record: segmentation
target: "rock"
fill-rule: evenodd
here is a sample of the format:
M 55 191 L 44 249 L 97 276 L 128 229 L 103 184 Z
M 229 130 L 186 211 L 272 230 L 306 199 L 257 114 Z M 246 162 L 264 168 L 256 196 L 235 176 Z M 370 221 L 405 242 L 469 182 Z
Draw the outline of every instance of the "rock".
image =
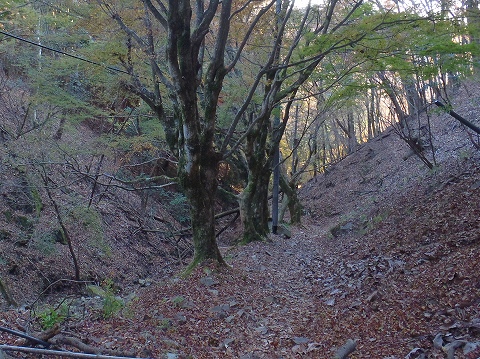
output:
M 282 223 L 278 225 L 277 230 L 277 235 L 282 235 L 286 238 L 288 239 L 292 237 L 292 234 L 291 230 L 284 224 Z
M 231 346 L 229 345 L 235 342 L 235 338 L 228 338 L 224 340 L 223 343 L 222 343 L 225 348 L 228 348 L 228 346 Z
M 215 313 L 221 317 L 221 318 L 225 318 L 230 310 L 230 306 L 227 304 L 223 304 L 210 308 L 209 310 L 210 312 Z
M 26 247 L 28 245 L 29 241 L 29 239 L 24 238 L 22 239 L 17 240 L 14 244 L 16 245 L 14 246 L 21 247 Z
M 338 237 L 351 231 L 354 229 L 354 225 L 353 222 L 346 222 L 348 223 L 339 224 L 330 230 L 330 232 L 334 237 Z
M 278 235 L 283 235 L 286 239 L 291 238 L 292 234 L 290 229 L 283 223 L 281 223 L 277 225 L 277 230 L 275 234 Z M 274 233 L 273 232 L 272 221 L 273 220 L 269 219 L 268 224 L 270 232 Z
M 12 237 L 12 233 L 10 231 L 3 229 L 1 229 L 0 232 L 0 240 L 6 240 Z
M 433 340 L 433 344 L 434 348 L 439 349 L 441 350 L 443 347 L 443 339 L 441 333 L 437 334 Z
M 139 279 L 138 282 L 139 283 L 141 287 L 147 287 L 151 285 L 152 284 L 152 280 L 150 278 L 147 278 L 143 279 Z
M 409 352 L 405 357 L 405 359 L 425 359 L 425 354 L 423 349 L 419 348 L 415 348 Z
M 216 281 L 211 277 L 204 277 L 200 279 L 200 283 L 208 287 L 210 287 L 216 284 Z
M 182 313 L 177 313 L 175 316 L 175 320 L 180 324 L 184 324 L 188 321 L 187 320 L 186 316 Z
M 470 355 L 471 357 L 475 356 L 479 357 L 480 355 L 480 342 L 469 342 L 467 343 L 466 343 L 463 349 L 464 356 L 465 355 Z
M 379 296 L 378 295 L 378 291 L 375 291 L 369 295 L 366 300 L 367 302 L 371 302 L 377 300 Z
M 255 328 L 255 331 L 259 333 L 264 335 L 267 334 L 268 330 L 268 327 L 264 326 L 260 326 L 260 327 Z
M 293 337 L 292 339 L 294 343 L 298 345 L 302 344 L 306 344 L 312 341 L 308 338 L 304 337 Z
M 471 187 L 472 189 L 476 189 L 480 188 L 480 181 L 476 181 Z
M 335 298 L 331 298 L 325 301 L 326 306 L 327 305 L 330 306 L 334 306 L 335 304 Z
M 63 245 L 67 245 L 68 243 L 67 239 L 62 229 L 55 229 L 54 231 L 53 229 L 52 235 L 56 243 L 59 243 Z

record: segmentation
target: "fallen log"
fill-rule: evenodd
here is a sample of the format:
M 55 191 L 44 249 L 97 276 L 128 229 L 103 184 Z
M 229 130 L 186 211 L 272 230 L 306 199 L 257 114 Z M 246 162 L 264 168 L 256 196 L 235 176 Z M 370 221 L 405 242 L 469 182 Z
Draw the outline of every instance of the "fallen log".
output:
M 73 352 L 69 351 L 55 350 L 36 348 L 26 347 L 13 346 L 9 345 L 0 345 L 0 350 L 7 351 L 14 351 L 19 352 L 39 354 L 50 355 L 55 355 L 64 357 L 77 358 L 85 358 L 89 359 L 93 358 L 98 359 L 149 359 L 147 358 L 132 357 L 118 356 L 113 356 L 97 354 L 92 354 Z
M 89 354 L 94 354 L 99 355 L 97 354 L 105 355 L 126 357 L 130 357 L 135 356 L 133 352 L 120 353 L 119 351 L 115 350 L 108 349 L 100 347 L 95 347 L 87 344 L 76 338 L 67 336 L 59 334 L 50 339 L 51 343 L 58 347 L 63 345 L 68 346 L 74 347 L 82 352 Z
M 337 350 L 334 358 L 337 359 L 346 359 L 350 353 L 351 354 L 354 350 L 355 351 L 357 343 L 357 340 L 348 339 L 346 343 L 338 349 Z

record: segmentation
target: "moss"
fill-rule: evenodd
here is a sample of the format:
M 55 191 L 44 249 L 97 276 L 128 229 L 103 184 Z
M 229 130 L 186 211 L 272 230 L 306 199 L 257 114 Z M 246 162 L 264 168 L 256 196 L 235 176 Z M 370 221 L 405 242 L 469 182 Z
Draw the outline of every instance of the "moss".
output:
M 6 210 L 5 212 L 4 210 L 4 215 L 6 220 L 8 221 L 6 222 L 11 222 L 13 217 L 13 215 L 12 211 L 8 210 Z
M 55 230 L 54 230 L 52 234 L 55 240 L 55 242 L 57 242 L 63 245 L 67 245 L 68 244 L 67 239 L 62 229 L 60 228 Z
M 15 216 L 14 218 L 14 222 L 25 230 L 28 231 L 32 230 L 34 226 L 34 224 L 32 220 L 25 216 Z
M 39 191 L 34 186 L 31 191 L 31 196 L 33 200 L 34 204 L 35 212 L 36 213 L 38 217 L 43 208 L 43 204 Z
M 267 235 L 262 235 L 255 230 L 253 229 L 254 230 L 245 231 L 241 238 L 239 242 L 240 245 L 246 245 L 253 242 L 266 242 L 267 240 Z
M 34 242 L 35 248 L 45 255 L 51 255 L 55 253 L 56 253 L 57 249 L 55 245 L 55 239 L 54 235 L 50 232 L 48 233 L 41 233 L 35 236 Z
M 12 235 L 13 234 L 8 231 L 3 229 L 1 229 L 0 232 L 0 240 L 6 240 L 10 238 L 11 238 Z

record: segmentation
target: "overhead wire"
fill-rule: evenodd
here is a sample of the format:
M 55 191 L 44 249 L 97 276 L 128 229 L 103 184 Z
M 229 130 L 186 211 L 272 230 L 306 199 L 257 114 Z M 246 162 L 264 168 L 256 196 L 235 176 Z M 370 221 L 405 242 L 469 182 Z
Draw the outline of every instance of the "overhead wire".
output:
M 56 53 L 82 61 L 86 62 L 93 65 L 102 67 L 109 71 L 126 74 L 132 76 L 132 74 L 125 70 L 124 70 L 97 62 L 92 60 L 75 55 L 38 43 L 21 37 L 2 30 L 0 30 L 0 34 L 2 34 L 6 36 L 41 48 Z M 140 77 L 146 79 L 146 77 Z

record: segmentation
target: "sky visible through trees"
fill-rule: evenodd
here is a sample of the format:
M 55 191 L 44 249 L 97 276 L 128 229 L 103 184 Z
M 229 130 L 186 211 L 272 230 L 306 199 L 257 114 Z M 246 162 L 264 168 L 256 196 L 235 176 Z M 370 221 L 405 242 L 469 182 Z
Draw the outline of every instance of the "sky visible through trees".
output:
M 296 0 L 295 3 L 295 7 L 299 8 L 303 8 L 307 7 L 309 0 Z M 311 5 L 319 5 L 323 2 L 320 0 L 311 0 Z

